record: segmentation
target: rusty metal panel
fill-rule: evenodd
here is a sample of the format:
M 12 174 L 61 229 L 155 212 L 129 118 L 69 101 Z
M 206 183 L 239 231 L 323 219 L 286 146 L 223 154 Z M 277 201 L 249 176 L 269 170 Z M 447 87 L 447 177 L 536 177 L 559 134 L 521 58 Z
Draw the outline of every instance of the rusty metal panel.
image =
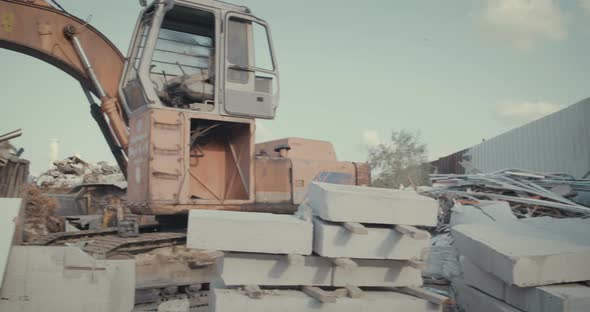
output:
M 133 113 L 130 120 L 130 142 L 129 147 L 128 181 L 127 198 L 130 203 L 139 204 L 146 204 L 149 200 L 149 166 L 150 158 L 149 154 L 150 142 L 150 113 L 148 110 L 138 111 Z
M 334 148 L 331 142 L 299 138 L 285 138 L 283 139 L 275 140 L 256 144 L 256 155 L 262 154 L 263 150 L 267 154 L 273 157 L 279 157 L 279 153 L 274 151 L 276 147 L 282 145 L 287 145 L 291 148 L 289 151 L 289 158 L 305 159 L 312 160 L 337 161 L 337 157 Z
M 255 161 L 255 168 L 256 203 L 273 203 L 292 202 L 291 168 L 291 160 L 287 158 L 279 158 L 257 157 Z

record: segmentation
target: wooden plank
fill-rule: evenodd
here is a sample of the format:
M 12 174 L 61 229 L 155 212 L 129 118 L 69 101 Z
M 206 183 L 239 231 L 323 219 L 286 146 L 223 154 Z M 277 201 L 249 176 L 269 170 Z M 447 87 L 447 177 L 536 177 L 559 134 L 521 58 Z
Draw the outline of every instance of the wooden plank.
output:
M 446 306 L 452 304 L 453 300 L 451 298 L 435 293 L 422 288 L 416 287 L 402 287 L 398 289 L 399 291 L 428 301 L 435 304 Z
M 290 266 L 291 265 L 303 265 L 305 261 L 304 255 L 303 257 L 302 255 L 288 254 L 290 255 L 286 255 L 286 259 Z
M 349 296 L 348 295 L 348 290 L 345 288 L 338 288 L 333 291 L 333 293 L 337 298 L 341 298 Z
M 349 298 L 361 298 L 365 297 L 365 292 L 364 294 L 363 290 L 356 286 L 348 285 L 344 288 L 347 290 Z
M 323 303 L 335 303 L 337 298 L 335 294 L 330 292 L 325 291 L 320 288 L 311 286 L 304 286 L 302 289 L 303 292 L 309 296 Z
M 343 227 L 347 229 L 350 233 L 355 234 L 362 235 L 366 235 L 368 234 L 368 230 L 366 227 L 359 223 L 349 222 L 345 222 L 347 223 L 343 223 Z
M 421 240 L 425 240 L 430 238 L 430 234 L 427 231 L 421 230 L 415 227 L 406 225 L 395 225 L 394 228 L 395 230 L 404 235 L 406 235 L 414 239 Z
M 352 260 L 348 258 L 335 258 L 331 260 L 335 265 L 341 267 L 345 269 L 353 269 L 358 267 L 358 264 Z
M 406 265 L 421 271 L 425 271 L 427 268 L 427 263 L 423 261 L 412 260 L 408 260 L 407 262 L 406 260 Z
M 245 290 L 247 296 L 252 299 L 259 299 L 263 297 L 263 293 L 259 286 L 255 285 L 247 285 L 245 286 L 244 287 L 244 292 Z

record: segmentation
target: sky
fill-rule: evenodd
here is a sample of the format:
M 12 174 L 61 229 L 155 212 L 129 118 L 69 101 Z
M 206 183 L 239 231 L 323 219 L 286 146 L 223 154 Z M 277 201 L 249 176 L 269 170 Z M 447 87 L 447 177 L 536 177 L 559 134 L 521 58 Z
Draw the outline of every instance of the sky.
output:
M 301 137 L 332 141 L 340 160 L 365 161 L 369 147 L 386 141 L 392 131 L 404 129 L 419 132 L 429 151 L 429 159 L 435 159 L 470 146 L 589 97 L 590 0 L 502 0 L 406 1 L 376 0 L 358 1 L 336 0 L 229 0 L 234 3 L 248 6 L 255 15 L 267 21 L 271 26 L 281 79 L 281 98 L 276 120 L 258 122 L 257 141 L 288 137 Z M 61 158 L 77 153 L 88 161 L 114 161 L 98 128 L 90 115 L 86 99 L 76 80 L 45 62 L 10 51 L 0 49 L 0 90 L 2 106 L 0 113 L 0 134 L 22 127 L 24 135 L 12 143 L 25 149 L 23 156 L 32 161 L 32 172 L 37 175 L 49 166 L 49 140 L 59 139 Z M 86 20 L 103 32 L 125 55 L 140 8 L 137 0 L 109 0 L 95 1 L 59 0 L 59 4 L 72 13 Z

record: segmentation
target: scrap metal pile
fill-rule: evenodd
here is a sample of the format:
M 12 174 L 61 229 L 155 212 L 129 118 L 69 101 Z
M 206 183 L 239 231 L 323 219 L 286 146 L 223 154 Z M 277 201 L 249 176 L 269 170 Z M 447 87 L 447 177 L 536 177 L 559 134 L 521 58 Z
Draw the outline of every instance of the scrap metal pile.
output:
M 448 209 L 452 208 L 452 203 L 457 200 L 463 203 L 476 202 L 481 199 L 485 199 L 508 202 L 516 216 L 520 218 L 543 216 L 549 216 L 558 218 L 590 216 L 590 207 L 587 206 L 590 193 L 590 180 L 581 180 L 565 174 L 541 173 L 516 169 L 509 169 L 485 174 L 480 173 L 459 175 L 451 174 L 435 174 L 430 176 L 433 187 L 423 192 L 450 204 L 442 206 L 443 213 L 442 218 L 448 217 Z

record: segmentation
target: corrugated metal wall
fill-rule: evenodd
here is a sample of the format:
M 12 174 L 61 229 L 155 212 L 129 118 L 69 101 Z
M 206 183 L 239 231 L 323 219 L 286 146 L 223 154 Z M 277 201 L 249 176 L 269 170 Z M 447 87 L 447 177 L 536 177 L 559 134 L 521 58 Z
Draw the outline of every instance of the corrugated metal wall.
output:
M 488 140 L 469 149 L 466 153 L 466 158 L 477 168 L 485 172 L 495 171 L 507 168 L 518 168 L 546 172 L 560 172 L 567 173 L 579 178 L 590 170 L 590 97 L 557 112 Z

